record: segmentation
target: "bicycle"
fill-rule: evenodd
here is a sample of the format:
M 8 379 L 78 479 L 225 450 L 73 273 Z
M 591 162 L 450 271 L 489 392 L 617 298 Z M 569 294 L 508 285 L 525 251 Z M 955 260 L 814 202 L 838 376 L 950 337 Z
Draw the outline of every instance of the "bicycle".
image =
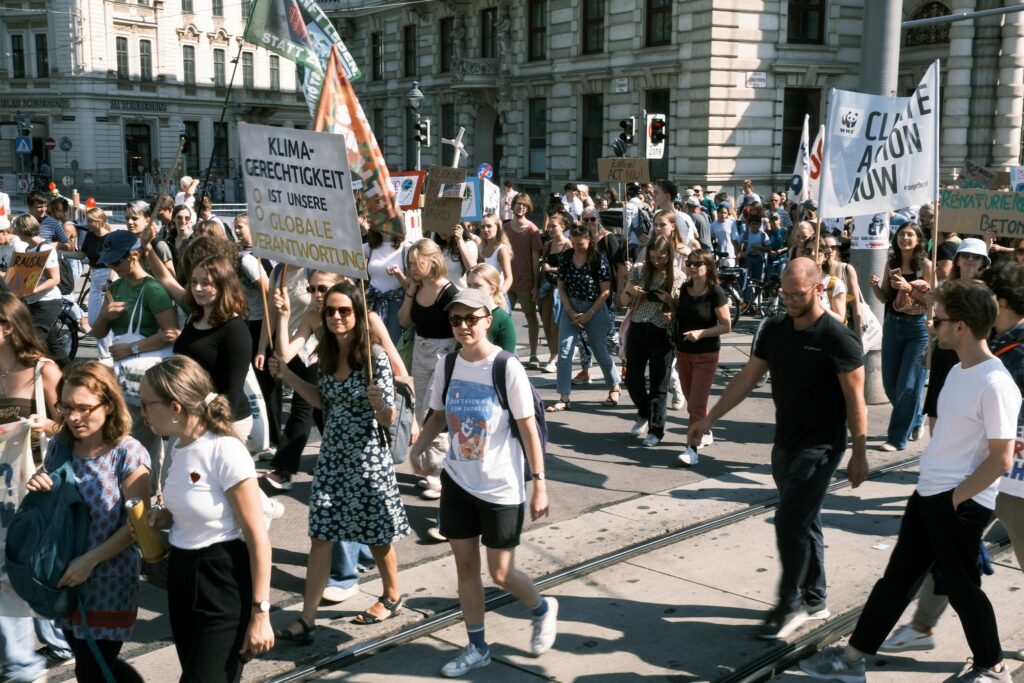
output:
M 55 320 L 53 328 L 53 334 L 65 356 L 70 361 L 74 360 L 78 352 L 81 329 L 78 322 L 71 316 L 71 309 L 75 304 L 71 301 L 63 300 L 62 309 Z
M 720 285 L 727 295 L 729 308 L 729 316 L 733 327 L 735 327 L 742 313 L 746 309 L 746 304 L 740 292 L 740 284 L 745 275 L 745 269 L 738 267 L 722 267 L 718 269 L 719 281 Z

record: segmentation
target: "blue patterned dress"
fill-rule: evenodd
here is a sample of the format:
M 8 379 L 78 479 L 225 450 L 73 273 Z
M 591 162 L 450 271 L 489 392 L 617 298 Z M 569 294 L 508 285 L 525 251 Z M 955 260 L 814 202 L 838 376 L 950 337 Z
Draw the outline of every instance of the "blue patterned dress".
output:
M 369 545 L 386 545 L 408 535 L 411 531 L 398 488 L 391 453 L 378 435 L 377 424 L 366 393 L 367 378 L 364 370 L 355 370 L 343 381 L 329 375 L 321 375 L 318 384 L 325 416 L 325 431 L 314 472 L 309 505 L 309 536 L 320 540 L 360 542 Z M 383 388 L 386 405 L 394 406 L 394 380 L 386 354 L 376 354 L 373 359 L 374 379 Z
M 139 441 L 129 436 L 124 438 L 110 451 L 92 458 L 72 457 L 72 465 L 78 489 L 90 514 L 88 550 L 95 549 L 127 523 L 122 488 L 125 480 L 140 466 L 151 467 L 149 454 Z M 129 637 L 137 615 L 141 553 L 135 544 L 97 565 L 85 585 L 88 597 L 87 616 L 90 629 L 96 640 L 126 641 Z M 76 611 L 70 617 L 56 622 L 59 628 L 72 630 L 76 638 L 85 639 L 86 635 L 81 626 L 80 613 Z M 54 469 L 57 439 L 50 442 L 45 464 L 47 470 Z

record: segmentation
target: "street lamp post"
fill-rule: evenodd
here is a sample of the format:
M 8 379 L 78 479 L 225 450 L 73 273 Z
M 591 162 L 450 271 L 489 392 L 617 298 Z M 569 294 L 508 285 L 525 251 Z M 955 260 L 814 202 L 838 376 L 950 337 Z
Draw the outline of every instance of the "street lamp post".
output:
M 411 88 L 405 96 L 413 114 L 414 120 L 414 128 L 417 132 L 416 139 L 416 159 L 415 170 L 419 171 L 421 167 L 421 148 L 422 144 L 419 138 L 418 130 L 418 126 L 421 116 L 418 110 L 421 102 L 424 96 L 418 87 L 418 81 L 414 81 Z

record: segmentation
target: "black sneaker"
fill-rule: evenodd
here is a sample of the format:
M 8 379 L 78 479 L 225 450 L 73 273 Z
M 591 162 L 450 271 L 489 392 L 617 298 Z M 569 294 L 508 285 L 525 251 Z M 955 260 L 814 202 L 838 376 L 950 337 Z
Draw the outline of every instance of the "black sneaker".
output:
M 808 613 L 802 607 L 792 612 L 786 612 L 777 607 L 770 614 L 766 620 L 758 629 L 758 637 L 771 640 L 784 639 L 795 631 L 808 620 Z

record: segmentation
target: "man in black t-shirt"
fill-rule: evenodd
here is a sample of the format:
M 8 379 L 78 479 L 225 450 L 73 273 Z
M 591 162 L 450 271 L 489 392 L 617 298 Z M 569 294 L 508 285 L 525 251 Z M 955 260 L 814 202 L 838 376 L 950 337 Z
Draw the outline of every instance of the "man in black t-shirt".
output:
M 771 459 L 773 477 L 780 496 L 774 523 L 782 570 L 778 603 L 761 627 L 759 636 L 770 639 L 785 638 L 807 620 L 829 617 L 825 601 L 824 545 L 819 512 L 829 483 L 845 451 L 848 424 L 854 446 L 848 468 L 848 477 L 855 488 L 866 479 L 866 409 L 863 393 L 863 350 L 857 336 L 825 311 L 820 302 L 823 276 L 814 261 L 803 257 L 792 260 L 783 274 L 780 294 L 788 315 L 767 321 L 748 364 L 727 386 L 720 399 L 704 419 L 689 426 L 689 443 L 696 443 L 712 425 L 749 395 L 764 372 L 771 371 L 773 400 L 776 408 L 776 429 Z

